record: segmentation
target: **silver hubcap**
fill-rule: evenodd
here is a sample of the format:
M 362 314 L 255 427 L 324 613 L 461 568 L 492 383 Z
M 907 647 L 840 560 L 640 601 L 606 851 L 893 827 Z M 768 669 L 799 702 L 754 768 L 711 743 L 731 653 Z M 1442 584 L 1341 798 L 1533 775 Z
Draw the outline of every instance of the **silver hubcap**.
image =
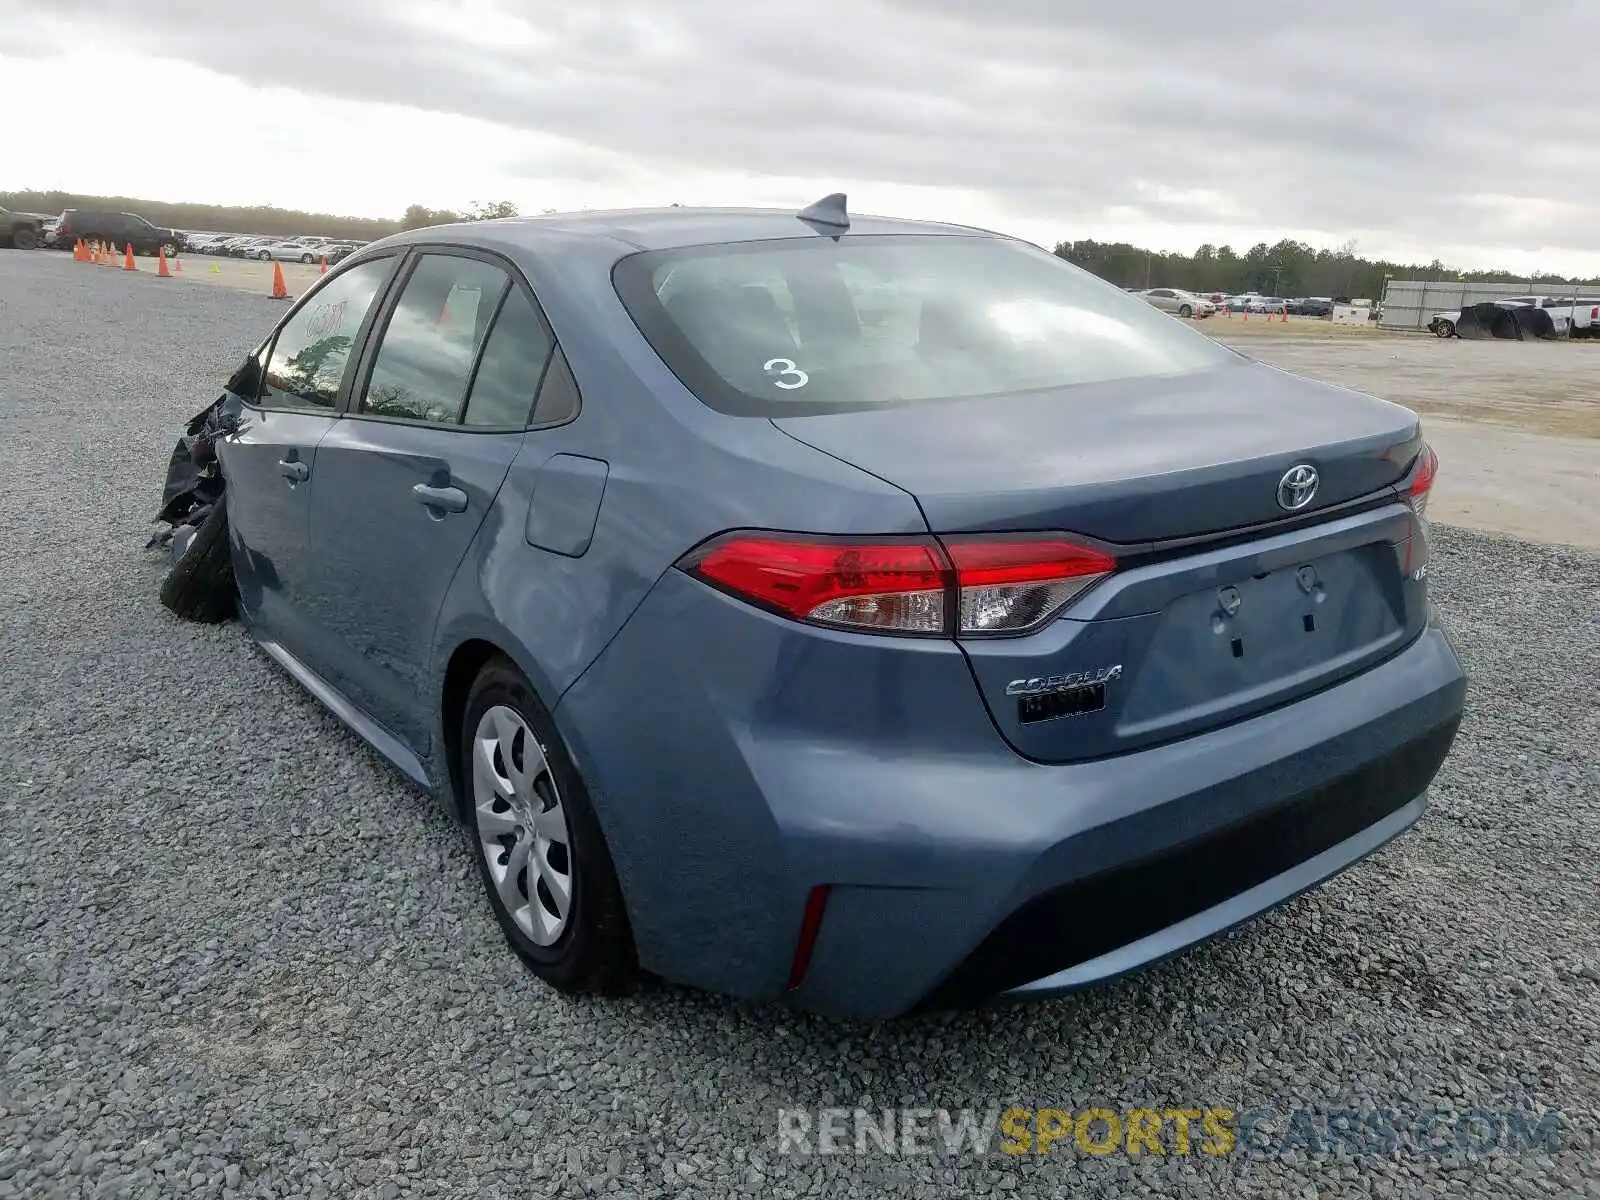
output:
M 572 903 L 572 859 L 564 809 L 542 746 L 522 718 L 508 706 L 495 706 L 486 711 L 478 724 L 472 747 L 473 789 L 478 836 L 494 888 L 519 929 L 536 945 L 552 945 L 566 929 Z

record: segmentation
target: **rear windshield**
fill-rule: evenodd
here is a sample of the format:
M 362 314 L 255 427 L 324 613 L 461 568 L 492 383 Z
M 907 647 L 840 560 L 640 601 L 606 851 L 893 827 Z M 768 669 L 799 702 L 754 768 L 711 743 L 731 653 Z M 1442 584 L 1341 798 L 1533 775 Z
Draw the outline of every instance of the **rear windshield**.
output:
M 692 392 L 720 411 L 778 417 L 975 397 L 1193 372 L 1236 360 L 1236 356 L 1178 320 L 1041 250 L 1001 238 L 945 236 L 846 236 L 836 241 L 822 236 L 639 253 L 619 261 L 613 277 L 621 299 L 655 350 Z

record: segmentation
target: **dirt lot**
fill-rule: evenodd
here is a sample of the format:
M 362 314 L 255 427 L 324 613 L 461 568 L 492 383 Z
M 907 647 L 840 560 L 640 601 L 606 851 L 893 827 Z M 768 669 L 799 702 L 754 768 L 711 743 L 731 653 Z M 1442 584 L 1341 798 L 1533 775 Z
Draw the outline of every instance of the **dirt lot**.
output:
M 1427 434 L 1442 458 L 1442 471 L 1429 510 L 1436 520 L 1543 541 L 1600 548 L 1600 341 L 1562 343 L 1442 340 L 1427 336 L 1340 327 L 1317 321 L 1275 322 L 1209 319 L 1201 329 L 1252 356 L 1297 373 L 1364 391 L 1401 403 L 1422 414 Z
M 1564 342 L 1471 341 L 1337 327 L 1323 322 L 1245 322 L 1235 319 L 1205 322 L 1202 329 L 1250 354 L 1290 370 L 1396 400 L 1423 414 L 1500 424 L 1522 431 L 1600 439 L 1600 340 Z

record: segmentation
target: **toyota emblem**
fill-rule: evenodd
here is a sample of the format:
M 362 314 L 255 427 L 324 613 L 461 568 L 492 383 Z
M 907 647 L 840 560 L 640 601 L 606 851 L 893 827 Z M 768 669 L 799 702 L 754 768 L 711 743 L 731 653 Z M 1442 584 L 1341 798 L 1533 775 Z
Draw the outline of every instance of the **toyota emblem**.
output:
M 1301 464 L 1293 467 L 1282 476 L 1277 488 L 1277 502 L 1284 510 L 1293 512 L 1302 509 L 1310 503 L 1316 494 L 1319 478 L 1317 470 L 1309 464 Z

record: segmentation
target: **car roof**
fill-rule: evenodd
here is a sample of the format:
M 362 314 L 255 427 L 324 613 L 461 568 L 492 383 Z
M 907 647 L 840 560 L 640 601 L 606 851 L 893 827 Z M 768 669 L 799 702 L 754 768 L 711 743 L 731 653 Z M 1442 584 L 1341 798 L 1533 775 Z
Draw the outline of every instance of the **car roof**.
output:
M 612 210 L 501 219 L 423 228 L 394 236 L 393 242 L 452 240 L 492 242 L 529 249 L 540 249 L 540 243 L 585 238 L 616 243 L 633 250 L 657 250 L 709 244 L 832 235 L 800 220 L 795 210 L 747 208 L 691 208 L 678 207 Z M 985 230 L 939 222 L 852 215 L 848 235 L 897 234 L 1004 236 Z

